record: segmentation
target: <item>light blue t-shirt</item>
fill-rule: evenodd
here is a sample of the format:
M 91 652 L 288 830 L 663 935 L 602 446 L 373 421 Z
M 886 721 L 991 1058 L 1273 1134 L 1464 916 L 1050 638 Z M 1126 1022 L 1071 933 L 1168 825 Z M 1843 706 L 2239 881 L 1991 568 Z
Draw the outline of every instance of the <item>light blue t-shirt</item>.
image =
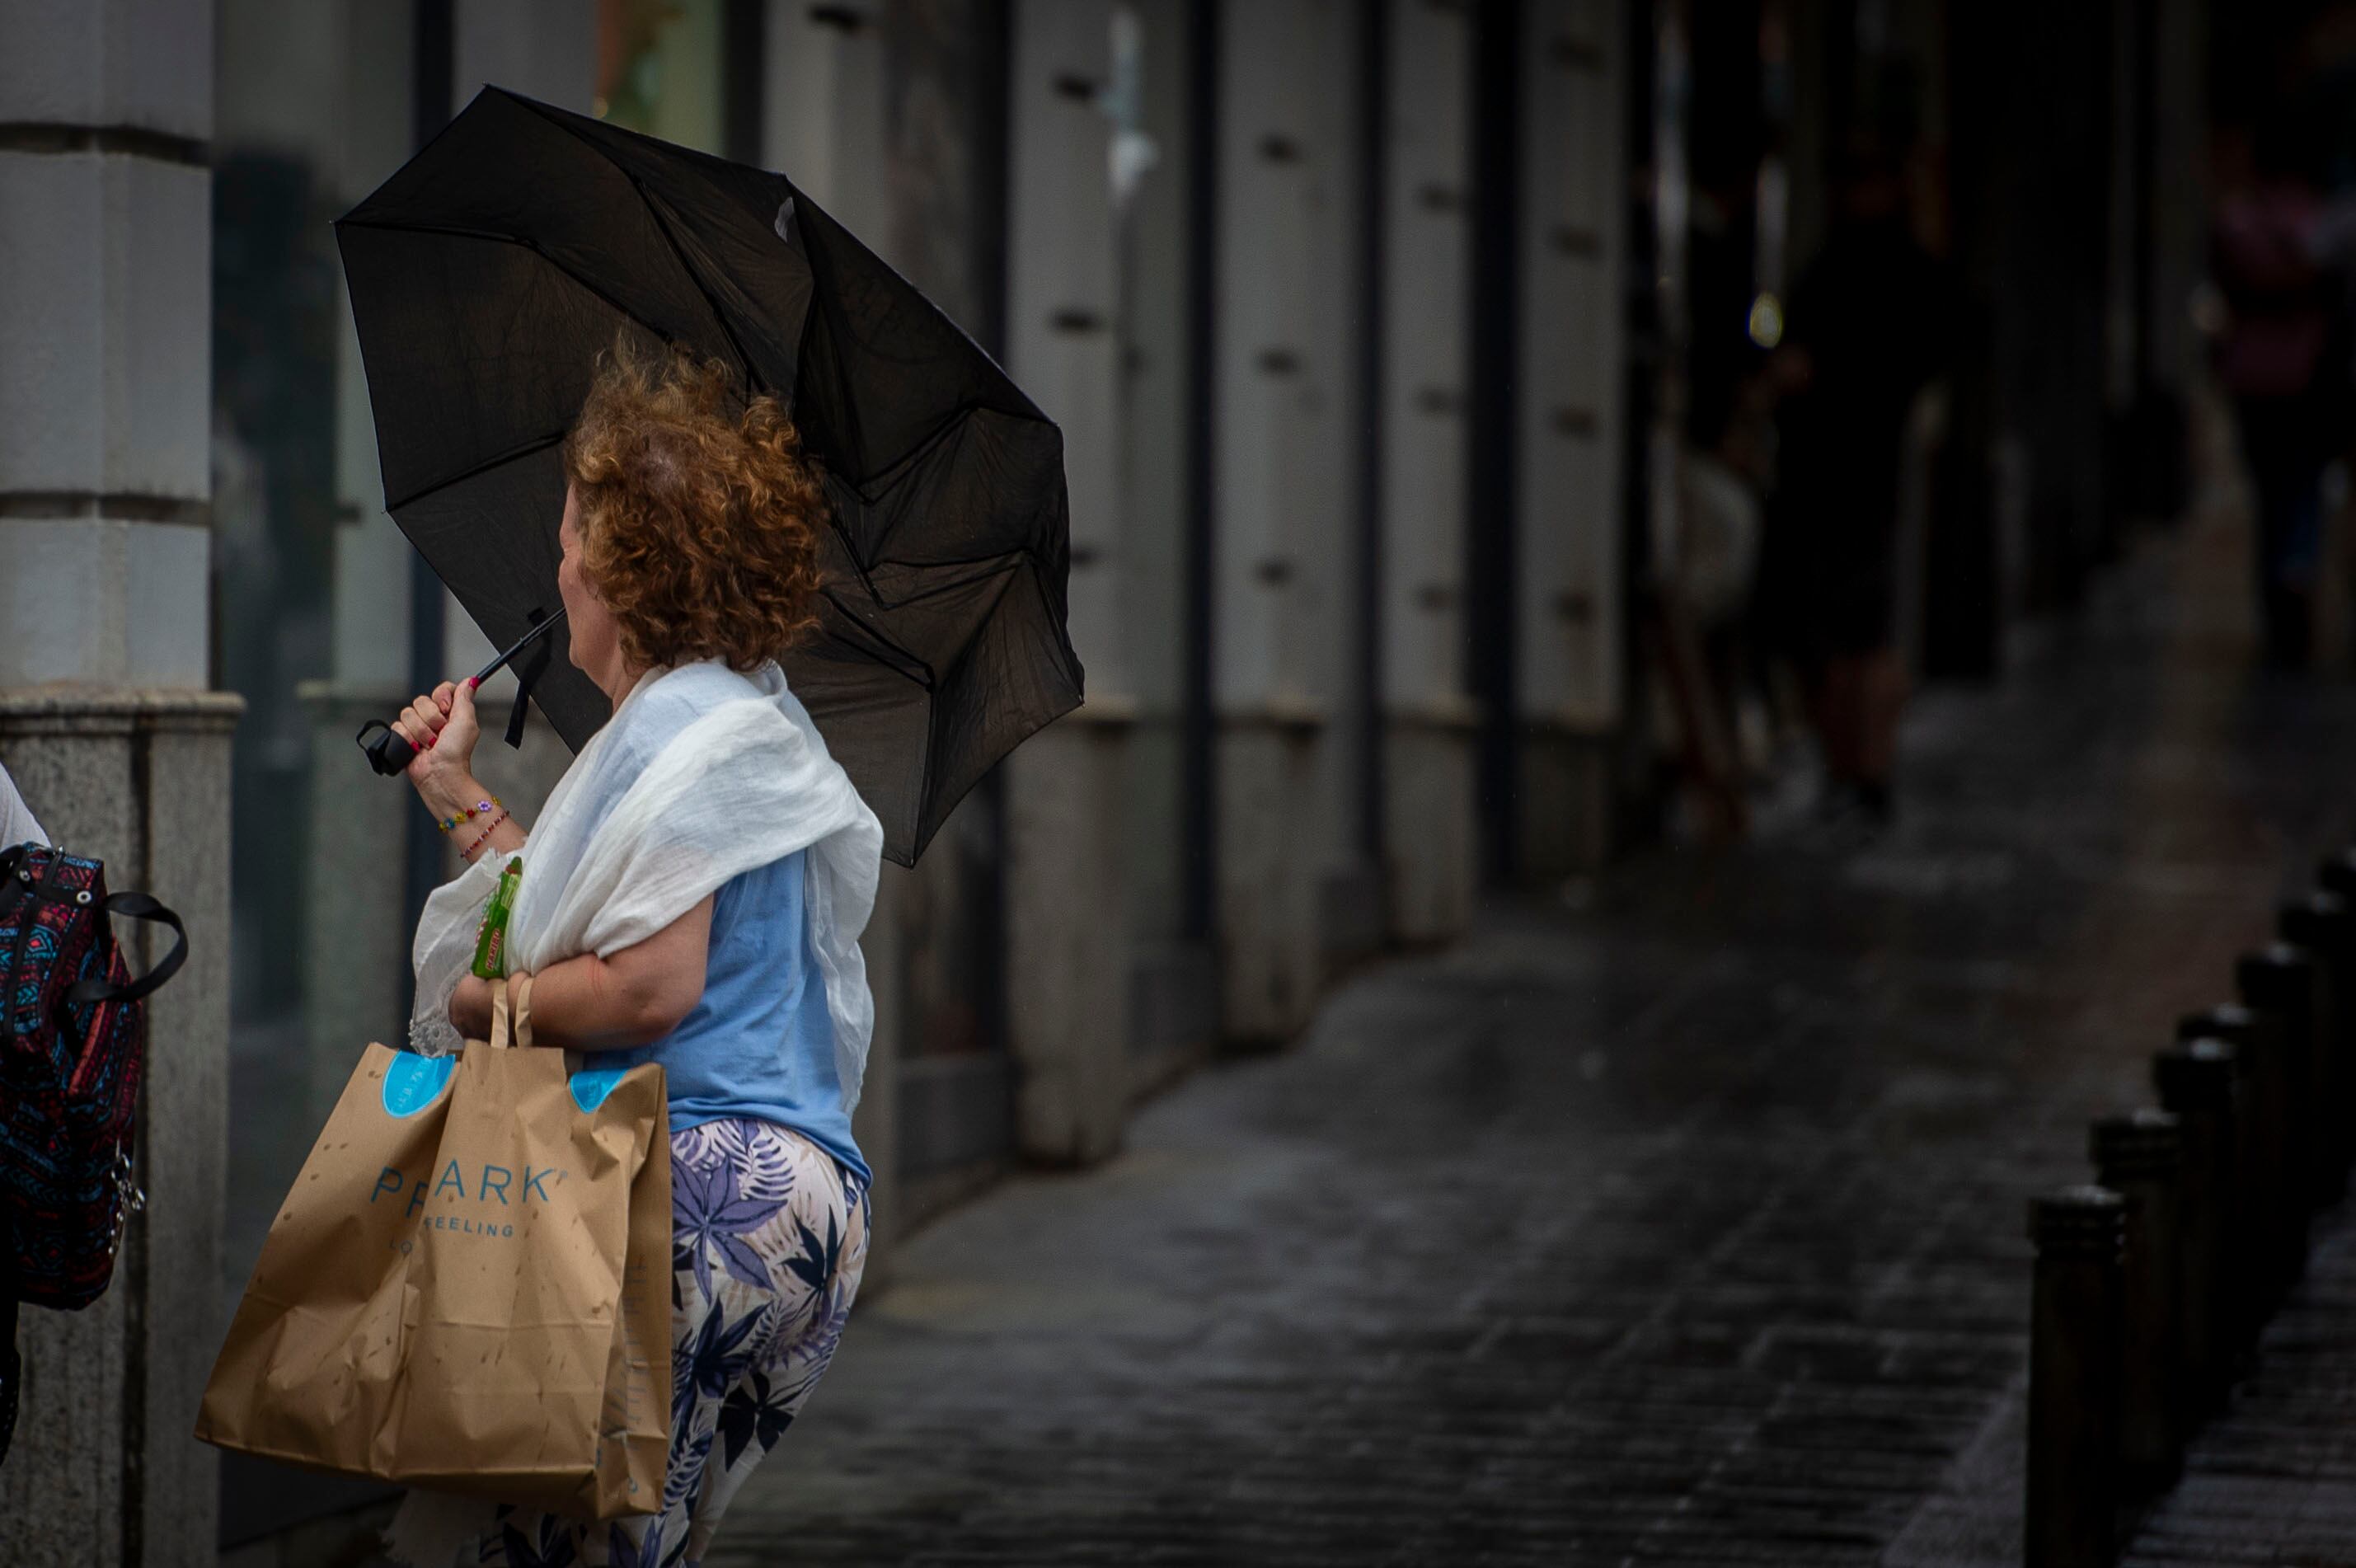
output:
M 805 851 L 797 853 L 724 883 L 714 897 L 704 993 L 675 1031 L 649 1046 L 605 1054 L 599 1065 L 630 1066 L 655 1060 L 666 1071 L 670 1126 L 674 1132 L 723 1118 L 746 1117 L 771 1122 L 804 1135 L 869 1184 L 871 1174 L 854 1141 L 842 1091 L 823 976 L 811 948 L 804 894 Z

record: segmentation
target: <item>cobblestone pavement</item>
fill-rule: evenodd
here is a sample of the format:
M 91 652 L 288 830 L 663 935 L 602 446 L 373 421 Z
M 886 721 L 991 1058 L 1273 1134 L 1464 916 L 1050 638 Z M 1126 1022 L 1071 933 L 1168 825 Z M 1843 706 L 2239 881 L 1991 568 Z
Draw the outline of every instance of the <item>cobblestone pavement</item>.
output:
M 2237 624 L 2243 562 L 2232 537 L 2202 534 L 2152 552 L 2114 577 L 2092 613 L 2028 653 L 1999 689 L 1933 693 L 1909 719 L 1903 821 L 1879 843 L 1838 844 L 1795 825 L 1737 854 L 1650 855 L 1534 907 L 1495 911 L 1456 950 L 1382 965 L 1343 986 L 1297 1049 L 1204 1071 L 1143 1112 L 1120 1158 L 1089 1174 L 1017 1178 L 916 1238 L 854 1322 L 828 1383 L 734 1511 L 712 1563 L 2016 1563 L 2028 1279 L 2024 1197 L 2083 1175 L 2085 1119 L 2145 1100 L 2147 1059 L 2179 1011 L 2222 998 L 2233 953 L 2264 934 L 2273 900 L 2349 822 L 2356 689 L 2248 674 Z M 2334 1383 L 2263 1373 L 2148 1535 L 2144 1563 L 2212 1560 L 2184 1544 L 2234 1531 L 2254 1476 L 2279 1487 L 2317 1530 L 2356 1540 L 2356 1420 L 2326 1431 L 2356 1394 L 2348 1348 L 2356 1253 L 2340 1238 L 2272 1344 L 2290 1356 L 2340 1348 Z
M 2237 1391 L 2233 1409 L 2201 1435 L 2189 1455 L 2185 1477 L 2148 1518 L 2126 1557 L 2125 1568 L 2175 1568 L 2185 1563 L 2336 1568 L 2356 1566 L 2356 1225 L 2343 1213 L 2316 1248 L 2305 1280 L 2267 1330 L 2253 1376 Z

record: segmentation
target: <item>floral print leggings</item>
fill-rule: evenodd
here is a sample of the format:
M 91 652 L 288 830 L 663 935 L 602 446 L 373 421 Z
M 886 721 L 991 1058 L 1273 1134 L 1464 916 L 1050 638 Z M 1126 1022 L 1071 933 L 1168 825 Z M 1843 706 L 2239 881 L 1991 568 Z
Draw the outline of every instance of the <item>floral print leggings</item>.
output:
M 802 1135 L 768 1122 L 730 1118 L 680 1131 L 671 1136 L 674 1218 L 672 1437 L 661 1514 L 601 1524 L 508 1509 L 473 1561 L 516 1568 L 694 1568 L 705 1555 L 722 1516 L 754 1466 L 787 1430 L 830 1362 L 862 1273 L 868 1245 L 868 1205 L 857 1178 Z

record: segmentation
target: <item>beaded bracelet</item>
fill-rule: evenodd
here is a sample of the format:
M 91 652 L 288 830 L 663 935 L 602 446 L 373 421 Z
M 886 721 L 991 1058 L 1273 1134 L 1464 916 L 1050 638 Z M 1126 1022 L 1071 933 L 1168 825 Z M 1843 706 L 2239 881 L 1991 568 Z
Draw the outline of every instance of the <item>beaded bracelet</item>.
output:
M 487 843 L 500 822 L 508 820 L 509 813 L 502 807 L 489 822 L 479 837 L 462 853 L 464 859 L 471 863 L 476 855 Z
M 436 820 L 441 832 L 447 834 L 455 831 L 461 823 L 472 821 L 495 810 L 503 808 L 503 803 L 494 795 L 470 808 L 461 808 L 457 814 L 446 819 Z

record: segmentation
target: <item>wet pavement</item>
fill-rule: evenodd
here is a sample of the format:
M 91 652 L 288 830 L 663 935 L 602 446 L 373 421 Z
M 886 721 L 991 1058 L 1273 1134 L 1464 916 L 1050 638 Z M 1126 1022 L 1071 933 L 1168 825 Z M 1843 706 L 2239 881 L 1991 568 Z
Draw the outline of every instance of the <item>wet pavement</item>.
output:
M 2267 1330 L 2254 1373 L 2237 1391 L 2232 1412 L 2205 1431 L 2190 1454 L 2184 1477 L 2148 1516 L 2124 1562 L 2124 1568 L 2171 1568 L 2190 1563 L 2229 1568 L 2249 1565 L 2340 1568 L 2356 1562 L 2356 1221 L 2343 1212 L 2313 1253 L 2306 1280 Z
M 1901 823 L 1871 843 L 1789 822 L 1738 853 L 1649 854 L 1536 904 L 1494 911 L 1454 950 L 1387 963 L 1344 984 L 1296 1049 L 1204 1071 L 1142 1112 L 1120 1158 L 1092 1173 L 1017 1178 L 912 1240 L 802 1420 L 740 1498 L 712 1563 L 2017 1563 L 2029 1259 L 2023 1200 L 2039 1188 L 2083 1178 L 2086 1119 L 2148 1100 L 2147 1060 L 2179 1013 L 2226 995 L 2233 954 L 2267 932 L 2273 903 L 2351 823 L 2356 785 L 2356 683 L 2267 681 L 2247 671 L 2239 540 L 2208 531 L 2151 549 L 2111 576 L 2088 614 L 2028 645 L 2000 688 L 1933 693 L 1909 716 Z M 2328 1225 L 2325 1256 L 2268 1345 L 2271 1359 L 2147 1533 L 2136 1562 L 2306 1560 L 2209 1556 L 2182 1543 L 2281 1506 L 2356 1541 L 2356 1241 Z M 2336 1363 L 2330 1375 L 2286 1369 L 2289 1351 Z

